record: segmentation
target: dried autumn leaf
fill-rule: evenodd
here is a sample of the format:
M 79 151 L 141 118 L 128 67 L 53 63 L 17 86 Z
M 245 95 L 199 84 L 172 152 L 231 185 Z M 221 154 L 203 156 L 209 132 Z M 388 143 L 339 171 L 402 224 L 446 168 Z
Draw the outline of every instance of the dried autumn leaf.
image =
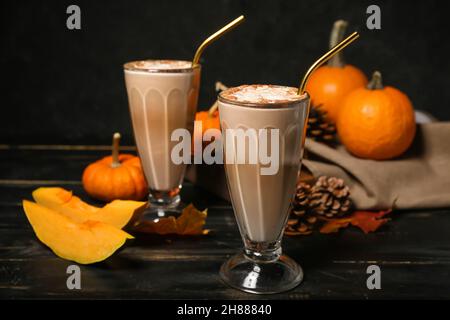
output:
M 144 233 L 153 233 L 162 235 L 171 234 L 177 234 L 177 223 L 175 217 L 170 216 L 166 218 L 161 218 L 156 221 L 141 221 L 134 227 L 134 231 Z
M 391 219 L 387 218 L 382 218 L 393 211 L 391 210 L 386 210 L 384 211 L 375 212 L 369 211 L 356 211 L 350 216 L 345 218 L 331 219 L 325 219 L 326 223 L 321 227 L 320 232 L 325 234 L 337 232 L 342 228 L 346 227 L 350 224 L 359 228 L 365 233 L 373 232 L 386 223 Z
M 207 209 L 200 211 L 191 204 L 184 208 L 181 216 L 176 219 L 177 225 L 177 233 L 181 235 L 194 235 L 203 234 L 207 233 L 207 230 L 203 230 L 203 226 L 204 226 L 207 215 Z
M 353 218 L 351 224 L 358 227 L 366 233 L 373 232 L 377 230 L 381 226 L 388 222 L 391 219 L 387 218 L 382 218 L 393 211 L 391 209 L 389 210 L 381 211 L 377 212 L 365 211 L 355 211 L 352 216 Z
M 207 210 L 201 211 L 197 209 L 191 204 L 184 208 L 181 215 L 177 218 L 170 216 L 166 218 L 161 218 L 156 221 L 140 221 L 135 227 L 133 231 L 145 233 L 153 233 L 163 235 L 169 234 L 188 235 L 199 235 L 206 234 L 210 231 L 203 229 L 207 215 Z
M 329 219 L 326 219 L 326 223 L 321 227 L 320 232 L 321 233 L 326 234 L 338 232 L 341 228 L 345 228 L 346 227 L 351 223 L 352 219 L 351 217 L 347 218 Z

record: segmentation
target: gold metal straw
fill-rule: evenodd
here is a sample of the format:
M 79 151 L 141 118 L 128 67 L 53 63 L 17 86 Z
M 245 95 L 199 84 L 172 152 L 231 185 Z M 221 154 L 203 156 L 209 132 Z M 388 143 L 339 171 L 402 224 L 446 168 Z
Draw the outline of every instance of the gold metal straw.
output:
M 298 92 L 299 95 L 304 93 L 306 85 L 310 76 L 314 71 L 331 58 L 358 38 L 359 38 L 359 32 L 353 32 L 352 34 L 343 40 L 331 49 L 316 61 L 308 70 L 304 76 L 301 82 Z
M 238 25 L 244 20 L 244 16 L 242 14 L 241 16 L 232 21 L 210 36 L 199 46 L 196 52 L 192 62 L 192 66 L 193 66 L 197 65 L 201 55 L 206 47 L 223 35 Z

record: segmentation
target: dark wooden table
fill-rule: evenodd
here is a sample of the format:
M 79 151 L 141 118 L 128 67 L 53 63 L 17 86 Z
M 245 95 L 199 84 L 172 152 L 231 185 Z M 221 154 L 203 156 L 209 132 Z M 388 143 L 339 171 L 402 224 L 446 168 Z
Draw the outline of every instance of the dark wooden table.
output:
M 219 266 L 231 255 L 240 250 L 242 245 L 230 204 L 211 194 L 188 183 L 184 185 L 182 196 L 185 202 L 192 202 L 199 208 L 208 208 L 207 228 L 212 229 L 211 235 L 199 237 L 171 237 L 151 236 L 139 237 L 131 244 L 104 262 L 88 266 L 81 266 L 81 290 L 68 290 L 66 286 L 66 268 L 73 263 L 59 258 L 38 241 L 26 219 L 21 206 L 21 199 L 31 199 L 31 191 L 39 186 L 56 185 L 71 189 L 84 199 L 88 199 L 79 181 L 83 169 L 87 164 L 108 153 L 107 148 L 97 147 L 91 149 L 60 146 L 13 146 L 1 145 L 0 150 L 0 298 L 7 299 L 34 298 L 89 298 L 228 299 L 304 299 L 353 298 L 357 299 L 402 298 L 450 298 L 450 209 L 395 212 L 392 221 L 375 233 L 366 235 L 353 227 L 334 235 L 317 234 L 299 238 L 285 237 L 283 244 L 284 251 L 303 266 L 305 273 L 304 283 L 292 291 L 277 295 L 257 296 L 239 292 L 224 285 L 218 275 Z M 368 290 L 366 284 L 366 267 L 376 263 L 381 269 L 381 290 Z

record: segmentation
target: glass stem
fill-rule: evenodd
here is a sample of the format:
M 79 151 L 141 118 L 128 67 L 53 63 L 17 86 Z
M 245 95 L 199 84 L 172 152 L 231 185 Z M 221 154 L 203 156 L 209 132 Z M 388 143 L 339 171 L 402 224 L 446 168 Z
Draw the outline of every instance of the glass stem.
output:
M 265 263 L 277 261 L 280 257 L 282 253 L 281 245 L 281 241 L 269 242 L 255 242 L 247 239 L 243 242 L 245 242 L 245 246 L 244 253 L 247 258 L 257 263 Z

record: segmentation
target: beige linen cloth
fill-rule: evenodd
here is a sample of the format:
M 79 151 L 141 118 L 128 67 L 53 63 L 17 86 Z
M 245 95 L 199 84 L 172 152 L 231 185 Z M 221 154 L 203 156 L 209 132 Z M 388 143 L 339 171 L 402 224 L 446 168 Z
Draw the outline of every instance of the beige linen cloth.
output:
M 390 160 L 379 161 L 359 159 L 349 154 L 342 145 L 332 148 L 323 144 L 307 139 L 305 144 L 306 156 L 302 164 L 316 177 L 323 175 L 342 177 L 350 187 L 352 200 L 358 209 L 384 209 L 393 207 L 401 209 L 432 208 L 450 207 L 450 122 L 436 122 L 418 125 L 415 140 L 409 150 L 401 157 Z

